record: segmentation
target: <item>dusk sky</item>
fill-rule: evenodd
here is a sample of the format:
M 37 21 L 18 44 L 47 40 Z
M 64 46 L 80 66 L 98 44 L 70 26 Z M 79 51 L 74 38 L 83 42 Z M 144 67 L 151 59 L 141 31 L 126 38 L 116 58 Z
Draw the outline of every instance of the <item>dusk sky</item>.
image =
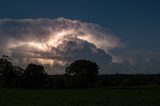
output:
M 1 46 L 0 54 L 9 53 L 9 52 L 6 48 L 10 49 L 10 54 L 16 59 L 27 58 L 28 54 L 22 55 L 22 51 L 25 52 L 21 48 L 24 46 L 28 48 L 32 45 L 31 43 L 31 39 L 34 39 L 32 43 L 35 41 L 34 45 L 38 45 L 37 40 L 43 41 L 47 42 L 43 45 L 48 45 L 49 40 L 51 39 L 49 35 L 51 32 L 58 33 L 58 31 L 63 31 L 67 36 L 67 40 L 62 40 L 63 45 L 54 46 L 54 51 L 53 49 L 53 45 L 49 45 L 52 50 L 52 53 L 63 53 L 60 55 L 67 56 L 62 58 L 63 57 L 59 55 L 53 56 L 47 52 L 40 53 L 37 58 L 45 57 L 45 61 L 48 63 L 51 62 L 47 60 L 50 56 L 54 61 L 55 57 L 57 61 L 53 67 L 55 66 L 57 70 L 61 69 L 62 59 L 67 65 L 67 61 L 72 61 L 75 59 L 69 59 L 70 56 L 63 51 L 57 50 L 58 47 L 64 48 L 68 48 L 69 51 L 71 47 L 72 48 L 68 42 L 75 40 L 76 43 L 88 48 L 82 48 L 83 53 L 74 55 L 76 59 L 83 58 L 87 57 L 89 55 L 93 56 L 93 60 L 99 63 L 103 66 L 107 66 L 102 69 L 102 73 L 160 73 L 160 0 L 0 0 L 0 36 Z M 28 32 L 26 31 L 27 27 L 29 29 L 34 29 Z M 68 38 L 68 34 L 76 34 Z M 76 50 L 68 52 L 73 54 Z M 94 49 L 97 53 L 88 50 L 93 50 Z M 35 53 L 40 52 L 38 50 L 33 52 Z M 22 56 L 17 58 L 17 54 Z M 52 31 L 47 31 L 52 28 Z M 22 42 L 16 44 L 15 42 Z M 65 30 L 67 29 L 67 35 Z M 17 52 L 18 49 L 21 52 Z M 46 54 L 49 55 L 47 58 Z M 13 45 L 8 43 L 13 43 Z M 43 59 L 38 61 L 43 61 Z M 68 32 L 70 31 L 75 33 Z M 83 33 L 83 35 L 79 34 Z M 38 39 L 36 38 L 38 35 Z M 78 51 L 79 53 L 82 51 Z

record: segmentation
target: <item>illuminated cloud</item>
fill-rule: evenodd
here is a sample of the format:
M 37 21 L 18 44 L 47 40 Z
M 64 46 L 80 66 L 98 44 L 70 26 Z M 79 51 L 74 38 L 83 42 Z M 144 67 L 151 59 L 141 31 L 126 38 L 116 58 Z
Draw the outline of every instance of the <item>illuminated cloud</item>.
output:
M 77 59 L 89 59 L 94 61 L 101 65 L 108 64 L 112 62 L 112 56 L 107 53 L 114 48 L 121 47 L 122 45 L 119 39 L 113 35 L 109 29 L 103 28 L 97 24 L 82 22 L 78 20 L 73 20 L 62 18 L 56 19 L 0 19 L 0 43 L 1 41 L 0 50 L 0 54 L 6 54 L 11 55 L 15 64 L 19 64 L 25 66 L 31 62 L 35 62 L 36 63 L 45 65 L 49 73 L 59 73 L 64 72 L 64 66 L 69 63 Z
M 35 63 L 44 65 L 46 69 L 49 74 L 57 74 L 64 73 L 64 69 L 67 65 L 75 60 L 80 59 L 88 59 L 96 62 L 100 65 L 101 71 L 100 73 L 155 73 L 159 72 L 160 66 L 160 49 L 155 50 L 145 49 L 134 49 L 130 48 L 127 50 L 124 49 L 119 51 L 115 48 L 123 47 L 124 46 L 117 37 L 114 36 L 110 30 L 111 29 L 103 28 L 97 24 L 82 22 L 78 20 L 73 20 L 62 18 L 57 19 L 0 19 L 0 54 L 10 55 L 12 58 L 15 65 L 19 65 L 23 67 L 30 63 Z

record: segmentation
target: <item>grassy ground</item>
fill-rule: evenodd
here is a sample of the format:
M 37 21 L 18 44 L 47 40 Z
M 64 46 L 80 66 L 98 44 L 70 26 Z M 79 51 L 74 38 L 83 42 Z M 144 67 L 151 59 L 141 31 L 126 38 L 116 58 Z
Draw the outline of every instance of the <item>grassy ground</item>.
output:
M 40 89 L 38 90 L 34 89 L 30 90 L 24 89 L 0 89 L 0 106 L 160 106 L 160 88 L 96 88 L 94 89 L 45 89 Z

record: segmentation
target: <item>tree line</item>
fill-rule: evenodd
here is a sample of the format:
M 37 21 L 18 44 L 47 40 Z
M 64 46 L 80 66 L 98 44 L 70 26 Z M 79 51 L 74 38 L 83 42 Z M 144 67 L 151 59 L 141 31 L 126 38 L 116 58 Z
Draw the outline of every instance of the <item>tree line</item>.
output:
M 79 60 L 75 61 L 68 66 L 65 70 L 65 74 L 63 75 L 48 75 L 45 70 L 43 66 L 35 64 L 32 63 L 28 65 L 26 69 L 24 69 L 19 66 L 14 66 L 11 61 L 10 57 L 3 55 L 3 56 L 0 60 L 0 87 L 3 88 L 78 88 L 99 87 L 109 87 L 130 86 L 134 86 L 157 85 L 155 86 L 160 85 L 160 74 L 147 74 L 149 75 L 141 74 L 118 74 L 108 75 L 110 74 L 103 75 L 99 75 L 98 70 L 99 70 L 99 66 L 94 62 L 87 60 Z
M 52 77 L 49 76 L 45 71 L 44 67 L 40 65 L 34 64 L 32 63 L 28 65 L 26 69 L 24 69 L 19 66 L 13 66 L 13 65 L 9 56 L 7 56 L 3 55 L 1 59 L 0 57 L 0 87 L 5 88 L 15 87 L 34 88 L 51 88 L 55 87 L 68 88 L 89 87 L 95 86 L 94 85 L 98 79 L 98 72 L 99 66 L 95 63 L 88 60 L 78 60 L 76 61 L 66 68 L 65 73 L 62 78 L 57 77 L 56 79 Z

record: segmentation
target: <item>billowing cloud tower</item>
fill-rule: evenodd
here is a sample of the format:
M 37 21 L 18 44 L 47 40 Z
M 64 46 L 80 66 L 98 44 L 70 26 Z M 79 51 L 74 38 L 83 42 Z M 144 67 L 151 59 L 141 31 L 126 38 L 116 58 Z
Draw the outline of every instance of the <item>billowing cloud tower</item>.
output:
M 1 41 L 0 49 L 0 53 L 10 55 L 13 59 L 14 64 L 25 66 L 32 62 L 44 65 L 49 73 L 53 74 L 58 73 L 64 73 L 64 67 L 69 63 L 75 60 L 80 59 L 88 59 L 96 62 L 102 67 L 112 62 L 112 57 L 109 52 L 112 49 L 121 46 L 119 39 L 113 35 L 109 29 L 103 28 L 99 25 L 90 23 L 82 22 L 78 20 L 73 20 L 62 18 L 56 19 L 16 19 L 18 20 L 12 19 L 0 19 L 0 43 Z

